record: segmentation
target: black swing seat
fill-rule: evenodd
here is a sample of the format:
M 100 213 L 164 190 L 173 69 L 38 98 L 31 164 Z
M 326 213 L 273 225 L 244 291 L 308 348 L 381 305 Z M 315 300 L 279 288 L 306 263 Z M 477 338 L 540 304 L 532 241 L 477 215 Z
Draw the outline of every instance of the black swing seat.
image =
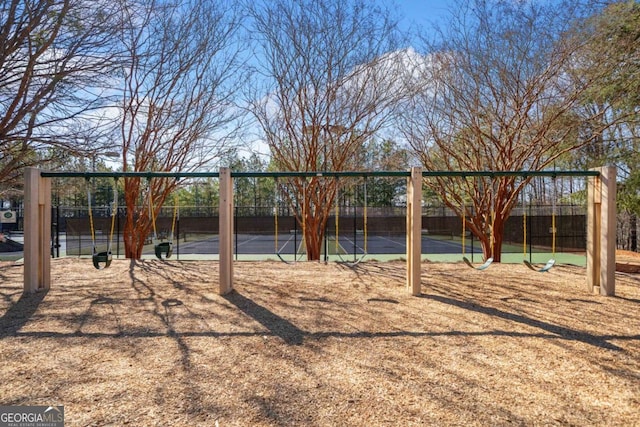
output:
M 93 252 L 92 259 L 94 267 L 99 270 L 107 268 L 111 265 L 112 259 L 112 251 L 107 251 L 105 252 Z
M 163 259 L 170 258 L 172 254 L 173 249 L 173 245 L 172 242 L 162 242 L 155 245 L 155 254 L 157 258 L 162 260 Z

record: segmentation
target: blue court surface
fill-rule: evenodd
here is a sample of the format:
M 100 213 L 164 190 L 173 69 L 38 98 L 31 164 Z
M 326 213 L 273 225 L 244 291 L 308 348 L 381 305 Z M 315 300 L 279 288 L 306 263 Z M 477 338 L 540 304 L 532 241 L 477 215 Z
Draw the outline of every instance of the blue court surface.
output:
M 334 236 L 330 235 L 326 240 L 328 255 L 361 255 L 366 252 L 368 254 L 406 254 L 406 235 L 368 235 L 365 243 L 364 234 L 360 233 L 354 236 L 339 235 L 337 243 Z M 294 234 L 279 234 L 277 242 L 274 235 L 256 235 L 242 234 L 234 235 L 234 252 L 238 254 L 274 255 L 278 253 L 282 255 L 290 255 L 304 253 L 304 247 L 300 233 Z M 180 254 L 219 254 L 219 236 L 213 236 L 193 241 L 174 243 L 174 251 L 179 248 Z M 463 251 L 460 241 L 444 240 L 422 236 L 422 253 L 454 253 Z M 471 252 L 471 246 L 466 244 L 466 252 Z

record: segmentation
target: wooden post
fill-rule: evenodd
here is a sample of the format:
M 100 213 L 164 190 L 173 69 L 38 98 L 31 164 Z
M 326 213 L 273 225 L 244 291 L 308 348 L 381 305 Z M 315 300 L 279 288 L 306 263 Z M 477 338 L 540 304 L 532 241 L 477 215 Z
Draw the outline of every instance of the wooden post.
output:
M 587 291 L 611 297 L 615 295 L 615 261 L 616 239 L 616 168 L 611 166 L 594 169 L 600 172 L 600 176 L 589 178 L 588 185 L 587 240 Z
M 407 182 L 407 209 L 406 230 L 407 242 L 406 246 L 407 268 L 407 290 L 414 296 L 420 295 L 421 291 L 421 242 L 422 220 L 422 171 L 420 167 L 411 167 L 411 174 Z
M 601 177 L 588 177 L 587 198 L 587 263 L 586 267 L 587 271 L 587 291 L 595 293 L 596 289 L 599 289 L 600 265 L 600 231 L 601 193 Z
M 32 293 L 49 289 L 51 280 L 50 269 L 51 219 L 51 179 L 42 177 L 38 168 L 25 168 L 24 202 L 25 206 L 24 221 L 24 293 Z
M 232 291 L 233 287 L 233 186 L 231 174 L 230 168 L 221 168 L 219 175 L 219 277 L 219 294 L 224 295 Z

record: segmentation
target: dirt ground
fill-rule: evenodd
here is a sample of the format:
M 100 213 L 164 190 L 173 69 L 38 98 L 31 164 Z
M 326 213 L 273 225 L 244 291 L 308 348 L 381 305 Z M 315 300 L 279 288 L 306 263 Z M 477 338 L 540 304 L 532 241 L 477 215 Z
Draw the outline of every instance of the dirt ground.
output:
M 0 405 L 64 405 L 67 426 L 214 426 L 304 426 L 521 425 L 640 426 L 640 274 L 617 273 L 617 297 L 606 298 L 585 291 L 585 268 L 560 266 L 540 275 L 519 265 L 493 265 L 482 273 L 458 264 L 422 264 L 422 295 L 414 298 L 405 292 L 405 264 L 365 262 L 352 269 L 340 264 L 253 262 L 235 264 L 235 291 L 228 296 L 217 295 L 218 266 L 206 261 L 114 261 L 111 268 L 97 272 L 88 260 L 70 259 L 53 260 L 51 291 L 22 297 L 22 267 L 7 262 L 0 266 Z

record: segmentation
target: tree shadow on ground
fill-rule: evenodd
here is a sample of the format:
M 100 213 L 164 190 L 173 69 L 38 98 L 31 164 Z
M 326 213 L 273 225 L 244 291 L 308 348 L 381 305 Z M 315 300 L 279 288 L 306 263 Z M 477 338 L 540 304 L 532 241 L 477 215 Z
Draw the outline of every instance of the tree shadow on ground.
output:
M 304 340 L 305 332 L 287 320 L 281 317 L 264 307 L 234 290 L 230 293 L 224 296 L 224 298 L 248 316 L 254 319 L 274 335 L 279 337 L 286 343 L 290 345 L 302 345 Z
M 15 304 L 11 305 L 0 319 L 0 339 L 10 336 L 14 336 L 33 316 L 44 299 L 48 291 L 42 291 L 32 294 L 23 294 Z
M 568 328 L 517 314 L 504 311 L 498 309 L 439 295 L 432 295 L 422 294 L 421 297 L 458 307 L 463 309 L 472 311 L 518 323 L 544 330 L 565 339 L 579 341 L 594 346 L 605 349 L 619 351 L 625 350 L 607 341 L 607 337 L 599 336 Z

